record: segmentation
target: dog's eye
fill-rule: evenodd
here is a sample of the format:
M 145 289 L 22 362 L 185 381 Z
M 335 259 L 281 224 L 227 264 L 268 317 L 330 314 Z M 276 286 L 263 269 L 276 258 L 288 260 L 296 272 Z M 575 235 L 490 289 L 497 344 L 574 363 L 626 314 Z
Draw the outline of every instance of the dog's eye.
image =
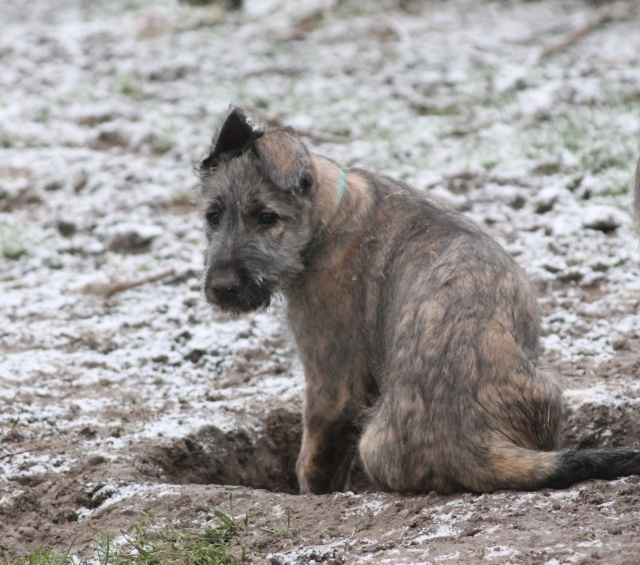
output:
M 207 223 L 211 226 L 218 226 L 220 222 L 220 214 L 217 212 L 208 212 L 206 215 L 206 219 Z
M 278 217 L 275 213 L 271 213 L 265 212 L 266 213 L 261 213 L 258 218 L 258 221 L 261 225 L 270 226 L 276 223 Z

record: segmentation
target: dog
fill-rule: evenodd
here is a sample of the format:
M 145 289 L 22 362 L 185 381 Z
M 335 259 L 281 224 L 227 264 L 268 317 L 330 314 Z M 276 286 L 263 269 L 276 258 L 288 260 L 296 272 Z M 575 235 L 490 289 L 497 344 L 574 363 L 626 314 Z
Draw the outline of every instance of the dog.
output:
M 207 241 L 203 290 L 208 303 L 235 314 L 266 308 L 275 293 L 282 293 L 287 300 L 288 317 L 304 367 L 306 380 L 302 445 L 297 464 L 300 493 L 326 493 L 346 489 L 356 455 L 373 483 L 380 490 L 404 492 L 490 492 L 502 489 L 562 488 L 586 479 L 610 479 L 640 473 L 640 449 L 626 448 L 557 451 L 562 412 L 561 392 L 553 376 L 539 367 L 540 316 L 532 288 L 523 271 L 496 241 L 467 219 L 403 183 L 360 169 L 346 169 L 329 159 L 311 153 L 292 128 L 262 129 L 240 108 L 232 107 L 215 137 L 208 155 L 199 166 L 199 197 Z

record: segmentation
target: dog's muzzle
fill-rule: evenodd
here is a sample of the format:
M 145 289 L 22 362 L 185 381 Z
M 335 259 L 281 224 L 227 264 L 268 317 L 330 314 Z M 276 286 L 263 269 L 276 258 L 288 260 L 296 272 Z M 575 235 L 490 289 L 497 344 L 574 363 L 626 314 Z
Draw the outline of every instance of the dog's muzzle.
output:
M 234 270 L 229 269 L 215 270 L 211 269 L 207 274 L 204 284 L 204 293 L 208 302 L 228 312 L 235 313 L 242 313 L 264 308 L 269 305 L 272 294 L 272 290 L 267 283 L 257 281 Z

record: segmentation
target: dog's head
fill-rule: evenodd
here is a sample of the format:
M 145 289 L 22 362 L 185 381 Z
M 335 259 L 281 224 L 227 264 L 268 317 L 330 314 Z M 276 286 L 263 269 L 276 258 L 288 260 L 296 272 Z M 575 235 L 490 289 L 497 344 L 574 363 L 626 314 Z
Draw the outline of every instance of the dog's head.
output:
M 246 312 L 267 306 L 274 293 L 287 287 L 303 269 L 303 253 L 313 235 L 310 217 L 316 190 L 316 175 L 310 155 L 302 142 L 291 128 L 265 130 L 258 128 L 242 110 L 236 107 L 231 109 L 214 140 L 210 154 L 200 163 L 199 174 L 201 180 L 200 203 L 208 244 L 205 263 L 204 292 L 207 301 L 229 312 Z

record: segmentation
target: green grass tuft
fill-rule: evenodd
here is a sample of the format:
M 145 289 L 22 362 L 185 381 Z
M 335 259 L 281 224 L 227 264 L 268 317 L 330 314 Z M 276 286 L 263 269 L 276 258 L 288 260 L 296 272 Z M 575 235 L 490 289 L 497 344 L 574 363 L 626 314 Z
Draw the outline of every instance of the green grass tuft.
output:
M 20 233 L 19 229 L 17 227 L 7 223 L 0 222 L 0 255 L 6 259 L 11 260 L 16 260 L 27 253 L 27 243 Z
M 5 565 L 65 565 L 75 563 L 71 556 L 71 547 L 70 547 L 62 554 L 50 549 L 38 548 L 30 554 L 20 558 L 16 561 L 12 561 L 5 557 L 4 562 Z
M 215 514 L 218 520 L 218 525 L 201 528 L 192 528 L 179 530 L 172 526 L 167 526 L 155 532 L 143 523 L 136 524 L 124 535 L 125 543 L 116 545 L 108 534 L 104 536 L 97 546 L 98 559 L 101 564 L 108 565 L 140 564 L 145 565 L 184 564 L 205 565 L 235 565 L 245 560 L 247 550 L 240 544 L 234 543 L 234 539 L 244 528 L 233 516 L 221 510 L 216 510 Z M 235 547 L 239 547 L 239 551 L 232 552 Z
M 246 524 L 239 523 L 232 515 L 221 510 L 214 510 L 218 525 L 199 528 L 178 529 L 171 525 L 156 530 L 144 521 L 133 525 L 117 543 L 111 535 L 103 534 L 98 540 L 95 545 L 97 561 L 102 565 L 124 565 L 128 564 L 149 565 L 237 565 L 246 561 L 248 550 L 235 538 L 246 528 Z M 74 565 L 83 562 L 73 555 L 71 546 L 64 554 L 51 549 L 38 548 L 30 554 L 13 561 L 5 557 L 3 565 Z

